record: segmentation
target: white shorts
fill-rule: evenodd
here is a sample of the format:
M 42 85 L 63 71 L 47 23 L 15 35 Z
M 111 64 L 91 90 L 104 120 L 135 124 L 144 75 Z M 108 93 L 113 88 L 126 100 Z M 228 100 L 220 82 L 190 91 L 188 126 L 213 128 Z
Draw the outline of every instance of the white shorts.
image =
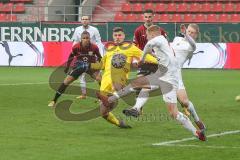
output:
M 185 90 L 185 87 L 183 82 L 182 77 L 181 69 L 178 69 L 178 90 L 182 90 L 181 89 Z
M 145 77 L 147 78 L 149 82 L 151 87 L 156 88 L 158 88 L 159 87 L 163 96 L 163 98 L 164 102 L 169 103 L 177 103 L 177 95 L 176 93 L 178 85 L 178 79 L 177 72 L 176 68 L 172 68 L 168 69 L 164 74 L 164 72 L 160 67 L 156 72 Z

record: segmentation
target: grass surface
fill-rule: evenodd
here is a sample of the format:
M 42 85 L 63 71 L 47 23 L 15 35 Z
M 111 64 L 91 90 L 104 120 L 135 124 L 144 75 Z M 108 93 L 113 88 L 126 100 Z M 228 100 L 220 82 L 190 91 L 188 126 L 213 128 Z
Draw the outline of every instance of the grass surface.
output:
M 128 130 L 120 129 L 108 123 L 100 117 L 92 120 L 83 122 L 75 121 L 63 121 L 57 118 L 53 109 L 47 107 L 48 102 L 52 99 L 54 92 L 48 85 L 49 77 L 55 68 L 35 68 L 1 67 L 0 70 L 1 75 L 0 80 L 0 160 L 41 160 L 45 159 L 58 160 L 82 160 L 95 159 L 99 160 L 103 159 L 136 160 L 167 160 L 181 160 L 192 159 L 196 160 L 209 159 L 213 160 L 226 159 L 240 159 L 240 138 L 240 134 L 235 134 L 209 138 L 207 142 L 201 142 L 197 140 L 177 143 L 183 145 L 193 145 L 196 147 L 182 146 L 152 146 L 152 143 L 156 143 L 185 138 L 192 137 L 192 135 L 178 124 L 167 116 L 167 109 L 162 101 L 162 97 L 152 97 L 147 103 L 144 110 L 144 116 L 138 119 L 127 119 L 121 113 L 121 109 L 129 107 L 122 101 L 113 113 L 120 117 L 124 118 L 133 128 Z M 208 135 L 227 131 L 240 130 L 240 103 L 234 101 L 234 97 L 240 93 L 240 76 L 239 71 L 207 70 L 184 70 L 183 73 L 184 82 L 191 100 L 195 105 L 200 116 L 206 124 L 208 129 L 207 132 Z M 75 100 L 76 95 L 63 95 L 59 101 L 66 100 L 73 100 L 71 111 L 74 113 L 84 112 L 96 108 L 95 98 L 89 98 L 85 100 Z M 96 83 L 90 83 L 90 87 L 97 87 Z

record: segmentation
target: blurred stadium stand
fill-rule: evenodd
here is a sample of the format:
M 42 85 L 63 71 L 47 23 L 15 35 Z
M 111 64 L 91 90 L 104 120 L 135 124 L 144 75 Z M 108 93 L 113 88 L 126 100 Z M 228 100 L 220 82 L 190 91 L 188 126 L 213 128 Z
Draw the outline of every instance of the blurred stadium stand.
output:
M 157 14 L 155 15 L 159 18 L 155 18 L 155 21 L 166 22 L 232 22 L 240 22 L 239 16 L 240 16 L 240 0 L 160 0 L 162 1 L 156 0 L 128 0 L 127 2 L 122 4 L 122 11 L 118 13 L 115 17 L 115 21 L 119 21 L 118 16 L 125 17 L 121 19 L 122 22 L 126 21 L 128 17 L 128 14 L 137 14 L 135 15 L 142 14 L 143 10 L 147 9 L 151 9 Z M 140 18 L 136 21 L 142 21 Z
M 153 9 L 156 15 L 154 19 L 155 22 L 240 22 L 240 0 L 66 0 L 0 0 L 0 21 L 79 21 L 82 15 L 87 15 L 91 16 L 93 22 L 140 22 L 144 20 L 142 14 L 145 9 Z

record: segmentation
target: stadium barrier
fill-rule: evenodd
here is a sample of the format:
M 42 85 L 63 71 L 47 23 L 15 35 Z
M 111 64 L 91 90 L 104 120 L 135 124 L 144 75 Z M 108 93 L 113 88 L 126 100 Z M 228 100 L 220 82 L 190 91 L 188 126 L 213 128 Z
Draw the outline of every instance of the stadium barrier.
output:
M 72 35 L 76 27 L 79 26 L 79 23 L 60 23 L 39 22 L 35 23 L 0 23 L 0 66 L 61 66 L 66 61 L 71 50 L 72 42 Z M 202 31 L 199 40 L 198 38 L 197 48 L 191 60 L 184 64 L 184 68 L 217 68 L 236 69 L 240 69 L 240 64 L 239 62 L 240 56 L 239 52 L 240 48 L 240 37 L 240 32 L 239 30 L 240 24 L 224 24 L 199 24 Z M 100 31 L 103 41 L 107 41 L 111 40 L 112 30 L 113 26 L 121 26 L 125 28 L 126 34 L 126 40 L 132 40 L 134 30 L 140 23 L 102 23 L 100 24 L 95 24 Z M 168 32 L 169 40 L 172 41 L 173 37 L 178 34 L 179 24 L 171 23 L 167 24 L 158 24 Z

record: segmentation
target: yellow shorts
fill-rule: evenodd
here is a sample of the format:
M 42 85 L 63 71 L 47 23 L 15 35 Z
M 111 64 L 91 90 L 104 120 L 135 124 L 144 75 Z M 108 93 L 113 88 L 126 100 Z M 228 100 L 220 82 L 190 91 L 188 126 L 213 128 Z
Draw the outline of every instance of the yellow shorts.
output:
M 116 83 L 120 84 L 124 86 L 126 83 L 126 79 L 121 79 L 118 77 L 114 78 L 114 77 L 110 78 L 103 78 L 101 82 L 100 91 L 101 92 L 105 93 L 106 94 L 111 94 L 115 91 L 114 87 L 114 83 Z

